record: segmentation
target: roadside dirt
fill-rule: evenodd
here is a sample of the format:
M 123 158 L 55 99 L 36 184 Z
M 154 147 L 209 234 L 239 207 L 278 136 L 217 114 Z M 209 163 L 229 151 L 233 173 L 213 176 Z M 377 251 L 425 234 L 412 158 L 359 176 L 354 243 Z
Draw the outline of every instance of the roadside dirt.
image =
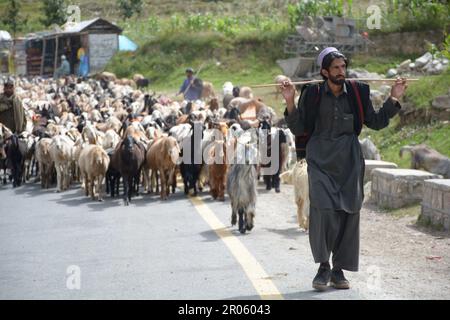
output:
M 409 215 L 398 217 L 379 208 L 366 197 L 361 213 L 360 232 L 360 271 L 356 273 L 346 273 L 347 277 L 351 282 L 353 290 L 358 290 L 359 294 L 368 299 L 450 299 L 450 233 L 439 232 L 416 225 L 417 215 Z M 289 185 L 282 185 L 280 197 L 287 200 L 285 211 L 293 219 L 289 221 L 296 221 L 296 208 L 294 203 L 293 186 Z M 264 196 L 259 198 L 265 203 Z M 303 232 L 298 229 L 299 233 Z

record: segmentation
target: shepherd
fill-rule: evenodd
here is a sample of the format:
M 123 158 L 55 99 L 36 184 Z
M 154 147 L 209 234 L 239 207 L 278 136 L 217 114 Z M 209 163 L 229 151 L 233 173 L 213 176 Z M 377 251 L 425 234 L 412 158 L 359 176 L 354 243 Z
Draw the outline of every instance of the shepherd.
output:
M 201 79 L 195 76 L 194 75 L 194 70 L 191 68 L 187 68 L 186 71 L 186 78 L 183 83 L 177 95 L 182 94 L 183 94 L 185 100 L 190 101 L 195 101 L 201 99 L 201 95 L 203 88 L 203 83 Z
M 350 285 L 342 270 L 358 272 L 359 260 L 359 237 L 360 212 L 364 196 L 363 191 L 364 170 L 365 164 L 358 138 L 363 124 L 372 129 L 379 130 L 388 126 L 389 120 L 397 114 L 401 108 L 399 101 L 407 87 L 406 80 L 398 78 L 391 89 L 390 95 L 379 111 L 375 112 L 369 97 L 370 91 L 369 85 L 358 81 L 346 80 L 348 61 L 346 57 L 334 47 L 328 47 L 319 54 L 317 61 L 323 79 L 322 83 L 311 85 L 302 90 L 297 107 L 295 105 L 295 88 L 291 81 L 284 81 L 281 85 L 282 93 L 287 105 L 284 115 L 289 128 L 298 138 L 298 143 L 303 145 L 298 155 L 306 158 L 308 167 L 310 210 L 309 240 L 315 263 L 321 263 L 312 284 L 313 288 L 320 291 L 326 290 L 329 284 L 338 289 L 349 289 Z M 332 253 L 332 270 L 329 261 Z
M 26 121 L 25 110 L 19 97 L 15 93 L 14 82 L 8 79 L 4 85 L 4 92 L 0 96 L 0 122 L 9 128 L 13 133 L 20 134 L 25 130 L 26 126 Z

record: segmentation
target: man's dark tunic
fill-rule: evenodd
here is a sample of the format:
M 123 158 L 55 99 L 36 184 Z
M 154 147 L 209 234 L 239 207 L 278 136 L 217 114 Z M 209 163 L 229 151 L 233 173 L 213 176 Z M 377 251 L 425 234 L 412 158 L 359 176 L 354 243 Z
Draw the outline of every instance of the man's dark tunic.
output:
M 319 110 L 314 129 L 306 147 L 306 158 L 308 166 L 310 206 L 310 228 L 309 235 L 315 263 L 328 261 L 331 252 L 333 252 L 333 265 L 347 270 L 356 271 L 358 267 L 359 245 L 359 214 L 363 200 L 364 161 L 357 135 L 354 129 L 354 115 L 351 110 L 348 97 L 349 91 L 345 84 L 341 93 L 336 98 L 325 81 L 321 96 Z M 373 112 L 373 108 L 371 104 L 364 109 L 372 111 L 366 112 L 364 122 L 371 128 L 380 129 L 388 125 L 390 118 L 398 112 L 399 108 L 392 100 L 388 99 L 378 113 Z M 286 121 L 292 132 L 298 132 L 298 127 L 302 126 L 298 108 L 286 116 Z M 299 106 L 304 107 L 305 100 L 303 95 Z

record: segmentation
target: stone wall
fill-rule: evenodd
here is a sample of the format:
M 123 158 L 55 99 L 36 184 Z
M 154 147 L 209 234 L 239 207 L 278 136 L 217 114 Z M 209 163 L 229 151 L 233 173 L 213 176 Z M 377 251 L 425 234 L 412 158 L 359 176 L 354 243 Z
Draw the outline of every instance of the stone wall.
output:
M 397 164 L 390 162 L 375 160 L 370 160 L 366 159 L 365 162 L 365 168 L 364 183 L 365 183 L 372 180 L 372 171 L 378 168 L 390 168 L 394 169 L 398 167 Z
M 438 45 L 444 42 L 444 35 L 442 31 L 425 31 L 423 32 L 405 32 L 385 34 L 373 35 L 368 38 L 373 42 L 369 46 L 369 51 L 371 55 L 381 54 L 404 55 L 421 55 L 428 50 L 427 45 L 427 41 Z
M 440 229 L 450 231 L 450 179 L 438 179 L 436 180 L 428 180 L 424 182 L 424 194 L 422 204 L 421 214 L 419 217 L 419 222 L 423 224 L 429 224 Z
M 423 185 L 425 180 L 442 178 L 441 176 L 424 171 L 419 170 L 401 169 L 374 169 L 372 173 L 371 200 L 381 207 L 393 209 L 399 208 L 413 204 L 420 203 L 423 197 Z

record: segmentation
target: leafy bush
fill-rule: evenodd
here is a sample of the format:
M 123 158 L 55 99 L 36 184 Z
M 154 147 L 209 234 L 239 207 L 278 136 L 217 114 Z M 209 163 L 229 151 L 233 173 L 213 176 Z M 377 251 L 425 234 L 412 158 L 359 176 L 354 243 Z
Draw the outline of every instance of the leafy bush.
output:
M 341 17 L 344 16 L 344 0 L 331 0 L 327 1 L 319 0 L 305 0 L 303 1 L 299 1 L 296 5 L 290 4 L 288 6 L 288 10 L 289 20 L 291 28 L 293 28 L 297 25 L 302 23 L 306 17 L 329 16 L 337 16 Z M 351 13 L 351 9 L 353 1 L 349 0 L 351 1 L 347 1 Z
M 446 34 L 445 40 L 444 40 L 443 45 L 443 49 L 440 53 L 448 59 L 450 59 L 450 34 Z
M 446 30 L 449 24 L 450 7 L 447 0 L 440 1 L 422 0 L 389 0 L 383 11 L 382 28 L 381 32 L 401 32 L 412 31 L 435 30 Z

